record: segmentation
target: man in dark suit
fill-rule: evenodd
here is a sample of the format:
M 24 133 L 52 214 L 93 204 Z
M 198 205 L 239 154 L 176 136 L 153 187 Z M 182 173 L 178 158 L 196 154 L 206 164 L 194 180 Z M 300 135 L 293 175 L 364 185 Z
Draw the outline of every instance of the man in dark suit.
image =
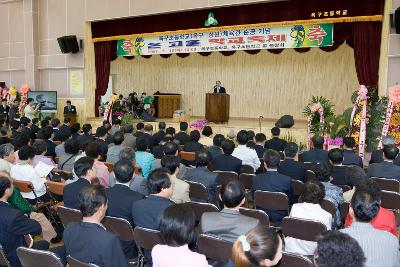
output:
M 2 102 L 0 106 L 0 117 L 1 117 L 8 122 L 8 116 L 10 108 L 7 104 L 7 100 L 6 99 L 2 99 Z
M 25 117 L 21 117 L 20 119 L 21 125 L 20 131 L 23 133 L 24 133 L 32 139 L 32 132 L 30 128 L 31 124 L 31 120 L 29 118 Z
M 189 136 L 186 132 L 188 128 L 188 123 L 186 122 L 180 122 L 180 133 L 179 131 L 176 135 L 175 133 L 174 139 L 178 141 L 180 145 L 184 145 L 185 143 L 190 141 L 190 137 Z
M 95 142 L 99 144 L 100 146 L 101 155 L 103 159 L 106 159 L 108 150 L 109 143 L 106 141 L 108 133 L 107 129 L 103 126 L 101 126 L 96 129 L 96 136 L 97 138 Z
M 225 139 L 225 137 L 221 134 L 216 134 L 213 138 L 213 146 L 209 147 L 208 150 L 210 153 L 212 158 L 214 158 L 220 155 L 222 155 L 222 151 L 221 149 L 222 143 Z
M 328 153 L 327 151 L 323 150 L 324 138 L 320 136 L 314 136 L 312 139 L 313 149 L 308 151 L 306 151 L 299 155 L 299 161 L 302 162 L 310 162 L 317 163 L 326 162 L 329 160 Z
M 374 150 L 371 155 L 371 160 L 370 158 L 369 164 L 376 163 L 380 163 L 384 161 L 383 156 L 383 149 L 377 149 L 379 150 Z M 383 136 L 382 139 L 382 145 L 384 146 L 389 145 L 393 145 L 397 142 L 396 141 L 393 137 L 389 136 Z M 396 165 L 400 166 L 400 159 L 399 155 L 394 159 L 393 163 Z
M 83 134 L 77 137 L 77 138 L 78 143 L 79 141 L 80 147 L 83 151 L 84 149 L 87 144 L 88 143 L 94 140 L 94 139 L 92 135 L 92 128 L 91 124 L 87 123 L 82 126 L 82 130 Z
M 92 263 L 101 266 L 115 266 L 128 267 L 129 263 L 122 249 L 119 238 L 114 234 L 105 229 L 101 222 L 105 216 L 107 209 L 107 197 L 104 188 L 99 185 L 90 186 L 81 191 L 78 197 L 80 210 L 83 216 L 82 222 L 72 222 L 65 228 L 63 238 L 67 254 L 80 261 L 87 263 Z
M 205 150 L 201 150 L 203 151 L 196 152 L 196 168 L 190 169 L 187 170 L 185 176 L 184 175 L 185 180 L 196 182 L 203 184 L 206 188 L 208 193 L 209 202 L 216 204 L 216 200 L 215 193 L 216 187 L 220 182 L 218 174 L 210 171 L 207 167 L 211 161 L 211 156 L 209 152 Z
M 9 121 L 11 125 L 11 122 L 17 119 L 19 119 L 20 116 L 19 111 L 19 102 L 18 100 L 14 100 L 13 104 L 10 106 L 9 113 Z
M 43 139 L 46 144 L 47 150 L 45 156 L 50 156 L 54 157 L 56 156 L 55 149 L 55 144 L 50 140 L 52 137 L 53 131 L 50 125 L 45 127 L 41 128 L 38 133 L 38 136 L 36 136 L 40 139 Z
M 284 149 L 285 160 L 279 163 L 278 172 L 285 175 L 290 177 L 293 179 L 299 180 L 303 182 L 306 182 L 307 175 L 306 170 L 304 163 L 299 162 L 294 160 L 298 151 L 298 147 L 296 143 L 290 142 L 286 145 L 285 151 Z
M 265 143 L 265 148 L 268 149 L 272 149 L 278 151 L 284 151 L 285 147 L 287 143 L 285 140 L 279 138 L 280 132 L 280 128 L 276 127 L 273 127 L 271 130 L 272 138 Z
M 131 161 L 127 160 L 120 160 L 114 164 L 113 170 L 115 175 L 116 183 L 112 188 L 107 189 L 106 193 L 107 193 L 108 202 L 107 215 L 119 218 L 125 218 L 131 225 L 133 229 L 135 227 L 134 222 L 132 216 L 132 206 L 135 202 L 144 198 L 144 195 L 134 191 L 130 190 L 129 186 L 133 176 L 134 172 L 134 166 Z M 133 258 L 137 256 L 137 249 L 134 241 L 125 241 L 121 240 L 122 247 L 125 254 L 128 259 Z
M 53 136 L 53 141 L 63 141 L 62 132 L 60 130 L 60 120 L 57 118 L 55 118 L 51 120 L 51 125 L 53 129 L 53 133 L 54 137 Z M 69 131 L 69 126 L 68 129 Z
M 79 203 L 78 196 L 81 191 L 86 188 L 90 186 L 92 181 L 96 176 L 96 169 L 94 166 L 94 160 L 88 157 L 82 157 L 75 162 L 74 166 L 74 170 L 75 174 L 79 177 L 77 181 L 67 185 L 64 188 L 64 192 L 63 196 L 64 206 L 70 208 L 75 209 L 79 209 Z
M 252 193 L 258 190 L 274 192 L 282 192 L 288 196 L 289 204 L 290 206 L 293 202 L 293 196 L 291 186 L 291 177 L 278 173 L 277 169 L 280 161 L 280 155 L 277 151 L 268 149 L 264 155 L 264 162 L 267 172 L 259 174 L 253 178 Z M 287 211 L 265 210 L 269 216 L 270 220 L 273 225 L 281 225 L 282 218 L 289 215 Z
M 198 142 L 200 139 L 200 132 L 197 130 L 193 130 L 192 132 L 191 130 L 189 137 L 190 137 L 190 141 L 186 142 L 184 146 L 183 150 L 187 152 L 197 152 L 203 149 L 203 145 Z
M 137 138 L 140 139 L 145 139 L 149 145 L 150 149 L 151 148 L 157 145 L 156 141 L 152 134 L 153 132 L 153 126 L 150 124 L 146 124 L 144 128 L 144 132 Z
M 159 122 L 158 129 L 159 127 L 159 131 L 153 135 L 154 139 L 155 139 L 156 145 L 160 145 L 159 144 L 163 138 L 164 138 L 166 134 L 165 129 L 166 131 L 166 123 L 162 121 L 163 122 Z
M 261 133 L 257 133 L 255 136 L 255 146 L 254 144 L 253 149 L 255 149 L 259 158 L 263 158 L 263 157 L 265 150 L 266 137 L 265 134 Z
M 68 118 L 64 118 L 63 124 L 59 127 L 60 132 L 69 131 L 70 131 L 70 124 L 71 120 Z
M 360 167 L 363 168 L 363 161 L 361 157 L 357 155 L 353 149 L 355 144 L 355 140 L 354 137 L 344 137 L 343 140 L 344 145 L 343 148 L 343 165 L 355 165 Z
M 223 88 L 220 81 L 216 81 L 216 85 L 213 87 L 214 91 L 214 93 L 226 93 L 226 91 L 224 87 Z
M 76 116 L 77 112 L 76 107 L 73 105 L 71 105 L 71 101 L 69 100 L 67 100 L 66 104 L 68 105 L 64 107 L 64 114 L 75 114 Z
M 144 132 L 144 123 L 140 122 L 138 124 L 137 122 L 136 129 L 136 133 L 133 135 L 136 137 L 140 137 Z
M 229 139 L 222 142 L 222 148 L 223 154 L 214 158 L 211 163 L 213 167 L 214 170 L 225 171 L 231 171 L 235 172 L 239 174 L 242 165 L 242 161 L 239 159 L 231 155 L 235 148 L 235 144 Z
M 0 145 L 8 143 L 12 143 L 13 140 L 12 139 L 8 137 L 8 128 L 6 127 L 1 127 L 0 130 Z
M 399 149 L 394 145 L 385 145 L 383 149 L 383 153 L 384 161 L 380 163 L 374 163 L 369 165 L 367 173 L 369 177 L 379 177 L 391 179 L 395 179 L 399 181 L 400 181 L 400 166 L 395 165 L 393 162 L 397 156 L 399 151 Z
M 343 152 L 338 148 L 334 148 L 336 149 L 331 149 L 328 154 L 329 160 L 330 162 L 333 166 L 333 172 L 332 177 L 333 175 L 333 179 L 331 182 L 332 184 L 337 185 L 346 185 L 345 172 L 347 166 L 343 166 Z

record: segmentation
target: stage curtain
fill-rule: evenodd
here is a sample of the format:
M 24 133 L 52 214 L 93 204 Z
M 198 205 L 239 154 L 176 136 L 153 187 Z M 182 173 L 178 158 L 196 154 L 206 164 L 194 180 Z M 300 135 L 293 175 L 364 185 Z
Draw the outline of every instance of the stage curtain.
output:
M 381 39 L 382 23 L 366 22 L 364 23 L 353 23 L 353 45 L 356 68 L 358 79 L 360 84 L 373 87 L 378 85 L 379 75 L 379 67 L 380 51 Z

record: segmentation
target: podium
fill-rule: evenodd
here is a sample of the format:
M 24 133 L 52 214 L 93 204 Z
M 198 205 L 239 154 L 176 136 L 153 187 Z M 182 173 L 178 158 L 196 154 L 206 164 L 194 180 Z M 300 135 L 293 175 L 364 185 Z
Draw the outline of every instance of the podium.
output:
M 181 105 L 181 95 L 179 94 L 158 94 L 153 96 L 155 97 L 154 105 L 156 112 L 156 117 L 159 118 L 172 118 L 175 111 L 175 110 L 179 110 Z
M 71 121 L 71 125 L 77 122 L 77 114 L 64 114 L 64 118 L 69 118 Z
M 206 96 L 206 118 L 209 122 L 222 123 L 227 122 L 229 121 L 230 99 L 230 95 L 223 93 L 213 94 L 215 93 L 207 93 Z

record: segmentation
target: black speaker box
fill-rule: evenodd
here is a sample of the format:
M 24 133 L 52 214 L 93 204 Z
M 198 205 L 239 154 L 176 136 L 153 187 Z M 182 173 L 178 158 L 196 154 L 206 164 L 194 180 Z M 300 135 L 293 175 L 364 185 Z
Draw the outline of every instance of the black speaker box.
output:
M 146 122 L 153 122 L 157 119 L 155 117 L 145 111 L 143 111 L 141 115 L 141 119 L 145 121 Z
M 398 34 L 400 34 L 400 7 L 398 7 L 395 11 L 394 20 L 396 32 Z
M 60 49 L 63 54 L 68 53 L 69 53 L 67 48 L 66 41 L 64 37 L 61 37 L 57 38 L 57 39 Z
M 279 128 L 289 128 L 293 127 L 294 123 L 294 121 L 293 116 L 289 115 L 283 115 L 275 124 L 275 126 Z
M 79 45 L 77 39 L 75 35 L 70 35 L 72 36 L 65 36 L 67 49 L 68 49 L 68 52 L 73 53 L 78 53 L 79 51 Z

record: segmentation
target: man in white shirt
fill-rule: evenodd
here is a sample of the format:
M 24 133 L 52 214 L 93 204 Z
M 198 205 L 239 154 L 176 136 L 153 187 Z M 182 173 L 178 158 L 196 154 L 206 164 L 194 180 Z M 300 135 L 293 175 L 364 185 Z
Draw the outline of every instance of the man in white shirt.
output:
M 34 119 L 39 112 L 39 109 L 40 105 L 38 104 L 34 110 L 33 105 L 33 98 L 28 98 L 27 100 L 27 104 L 24 109 L 25 118 L 26 117 L 30 119 L 30 120 Z
M 256 151 L 255 150 L 248 147 L 246 145 L 248 141 L 248 135 L 247 131 L 243 130 L 242 130 L 238 132 L 237 136 L 237 140 L 239 144 L 232 154 L 232 156 L 233 156 L 241 160 L 242 160 L 242 165 L 248 165 L 252 167 L 253 167 L 254 171 L 257 171 L 261 164 Z
M 0 145 L 0 171 L 4 171 L 8 173 L 10 173 L 11 168 L 13 165 L 15 161 L 14 147 L 12 144 L 8 143 Z

